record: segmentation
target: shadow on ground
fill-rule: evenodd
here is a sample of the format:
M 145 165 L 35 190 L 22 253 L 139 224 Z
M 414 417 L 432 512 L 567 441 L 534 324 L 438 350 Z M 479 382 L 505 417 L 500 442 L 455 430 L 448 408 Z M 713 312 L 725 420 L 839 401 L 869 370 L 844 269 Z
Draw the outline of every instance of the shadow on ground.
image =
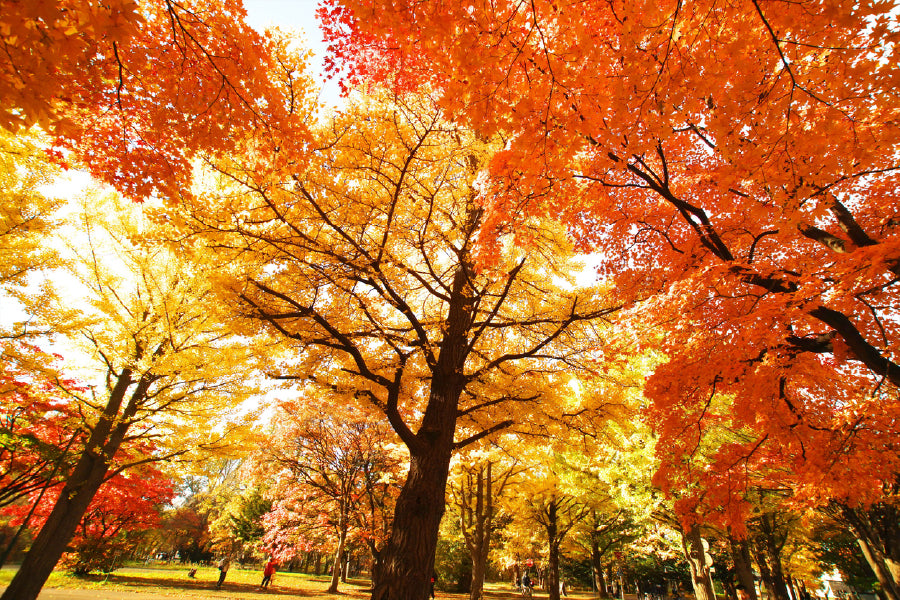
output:
M 158 577 L 146 578 L 135 575 L 114 574 L 109 577 L 101 576 L 85 576 L 84 581 L 113 583 L 126 589 L 132 589 L 136 591 L 145 591 L 149 588 L 164 588 L 171 590 L 215 592 L 216 586 L 215 581 L 186 578 L 182 575 L 177 575 L 173 573 L 173 577 Z M 280 586 L 276 584 L 265 590 L 255 584 L 236 582 L 229 583 L 226 579 L 220 591 L 224 593 L 257 594 L 268 596 L 321 597 L 345 596 L 351 598 L 367 591 L 359 588 L 344 589 L 339 594 L 329 593 L 324 590 L 308 589 L 301 589 Z

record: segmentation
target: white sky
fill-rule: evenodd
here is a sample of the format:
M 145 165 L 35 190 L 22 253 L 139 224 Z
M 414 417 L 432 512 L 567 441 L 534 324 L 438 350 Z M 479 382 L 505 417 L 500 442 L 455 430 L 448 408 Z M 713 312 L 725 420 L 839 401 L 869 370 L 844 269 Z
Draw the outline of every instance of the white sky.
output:
M 335 81 L 326 82 L 322 76 L 322 62 L 326 48 L 315 16 L 318 0 L 244 0 L 244 6 L 247 12 L 247 22 L 258 31 L 262 31 L 271 26 L 277 26 L 284 30 L 294 29 L 303 37 L 304 45 L 314 52 L 314 57 L 311 63 L 313 74 L 322 89 L 322 100 L 331 107 L 340 103 L 338 86 Z

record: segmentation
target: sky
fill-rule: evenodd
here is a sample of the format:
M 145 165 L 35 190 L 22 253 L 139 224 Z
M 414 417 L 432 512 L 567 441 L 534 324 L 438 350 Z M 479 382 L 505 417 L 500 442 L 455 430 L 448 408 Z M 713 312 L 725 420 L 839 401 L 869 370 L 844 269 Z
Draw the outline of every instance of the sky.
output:
M 315 78 L 322 88 L 322 100 L 333 107 L 339 103 L 339 92 L 336 81 L 324 81 L 322 75 L 322 63 L 326 46 L 322 38 L 315 15 L 318 0 L 244 0 L 244 6 L 247 12 L 247 22 L 258 31 L 262 31 L 266 28 L 275 25 L 283 29 L 292 29 L 301 34 L 305 45 L 315 54 L 311 64 Z

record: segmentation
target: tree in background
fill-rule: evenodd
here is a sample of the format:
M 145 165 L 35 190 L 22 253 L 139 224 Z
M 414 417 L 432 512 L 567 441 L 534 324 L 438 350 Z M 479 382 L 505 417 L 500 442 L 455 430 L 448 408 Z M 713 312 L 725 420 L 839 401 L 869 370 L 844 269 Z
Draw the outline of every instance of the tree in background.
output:
M 496 537 L 495 505 L 499 503 L 518 472 L 517 461 L 498 451 L 475 450 L 460 455 L 454 468 L 448 488 L 448 502 L 459 519 L 459 529 L 468 551 L 471 564 L 471 582 L 469 590 L 470 600 L 480 600 L 483 596 L 484 584 L 492 542 Z
M 159 526 L 162 507 L 171 501 L 174 496 L 170 478 L 151 465 L 142 465 L 132 470 L 113 476 L 103 484 L 95 495 L 81 519 L 62 560 L 65 569 L 77 575 L 83 575 L 95 571 L 109 573 L 120 567 L 124 560 L 131 558 L 144 540 L 146 534 Z M 37 506 L 33 514 L 33 526 L 38 530 L 47 519 L 58 500 L 58 495 L 63 486 L 60 482 L 47 494 L 32 500 Z M 20 520 L 32 511 L 29 503 L 8 511 Z
M 272 508 L 272 502 L 267 496 L 267 490 L 255 485 L 247 486 L 246 481 L 250 477 L 246 476 L 237 479 L 239 488 L 228 492 L 220 489 L 214 497 L 217 503 L 218 515 L 210 524 L 211 548 L 219 554 L 228 555 L 242 564 L 249 561 L 258 561 L 264 558 L 261 550 L 262 540 L 265 533 L 263 518 Z
M 311 411 L 300 402 L 280 402 L 272 432 L 261 448 L 257 461 L 261 471 L 256 477 L 274 482 L 272 496 L 278 509 L 268 516 L 267 546 L 283 558 L 291 552 L 290 544 L 311 546 L 317 538 L 329 540 L 328 546 L 334 548 L 329 592 L 337 592 L 340 579 L 345 581 L 348 543 L 352 537 L 370 538 L 380 523 L 370 521 L 369 517 L 378 515 L 390 492 L 396 490 L 397 470 L 404 460 L 391 450 L 393 439 L 387 423 L 371 422 L 364 413 L 345 410 L 327 415 Z M 378 560 L 377 550 L 372 558 Z

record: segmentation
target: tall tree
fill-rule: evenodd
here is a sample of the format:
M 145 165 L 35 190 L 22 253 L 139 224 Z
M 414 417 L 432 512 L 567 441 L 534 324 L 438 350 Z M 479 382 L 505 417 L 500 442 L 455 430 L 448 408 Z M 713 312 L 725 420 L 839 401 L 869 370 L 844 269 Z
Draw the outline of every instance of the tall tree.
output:
M 263 325 L 290 350 L 278 372 L 330 392 L 333 402 L 352 399 L 385 417 L 410 453 L 410 468 L 398 501 L 383 565 L 374 573 L 373 599 L 421 598 L 428 590 L 451 457 L 455 451 L 507 427 L 554 426 L 539 414 L 558 409 L 572 369 L 585 369 L 597 321 L 615 311 L 597 294 L 578 290 L 566 282 L 569 247 L 559 230 L 535 220 L 528 244 L 508 244 L 495 255 L 493 270 L 476 270 L 476 240 L 485 212 L 474 203 L 476 174 L 488 148 L 462 129 L 448 125 L 426 97 L 398 97 L 383 105 L 372 99 L 336 118 L 313 163 L 298 164 L 280 152 L 275 162 L 250 147 L 236 149 L 232 162 L 209 160 L 230 181 L 220 194 L 206 193 L 179 218 L 203 232 L 223 252 L 256 259 L 255 269 L 227 280 L 236 310 L 247 319 L 248 327 Z
M 655 339 L 671 361 L 652 378 L 664 447 L 679 445 L 679 434 L 694 432 L 665 420 L 678 418 L 683 405 L 700 414 L 712 393 L 734 392 L 734 417 L 759 424 L 759 434 L 791 446 L 799 433 L 815 437 L 820 417 L 830 419 L 833 410 L 805 392 L 817 380 L 836 381 L 843 397 L 864 389 L 869 394 L 835 421 L 880 423 L 895 414 L 900 372 L 897 350 L 897 161 L 898 15 L 891 2 L 749 0 L 744 2 L 517 1 L 428 3 L 379 0 L 332 0 L 320 13 L 332 29 L 338 56 L 353 76 L 388 81 L 403 90 L 425 84 L 441 91 L 441 105 L 484 135 L 502 132 L 510 143 L 492 161 L 481 196 L 491 226 L 526 222 L 536 214 L 552 214 L 565 222 L 582 247 L 600 249 L 600 272 L 614 282 L 624 301 L 637 303 L 636 324 L 660 327 L 666 335 Z M 871 495 L 892 475 L 883 461 L 853 477 L 834 478 Z M 758 439 L 748 439 L 743 452 L 750 455 Z M 713 470 L 704 486 L 717 485 Z M 723 477 L 720 492 L 731 486 Z
M 139 207 L 130 207 L 116 196 L 86 198 L 82 211 L 75 211 L 71 229 L 59 231 L 70 240 L 69 279 L 59 284 L 70 285 L 67 305 L 78 304 L 81 318 L 73 322 L 66 310 L 55 311 L 51 305 L 38 315 L 51 329 L 67 334 L 71 344 L 82 343 L 87 363 L 85 374 L 93 373 L 98 383 L 84 394 L 71 387 L 65 390 L 77 405 L 87 437 L 51 512 L 2 598 L 28 600 L 35 598 L 72 537 L 90 502 L 104 481 L 130 466 L 183 454 L 200 445 L 213 445 L 241 423 L 213 419 L 244 399 L 254 389 L 246 382 L 252 362 L 242 343 L 228 335 L 213 299 L 205 271 L 160 244 L 137 244 L 143 235 L 152 238 L 152 228 L 142 217 Z M 158 452 L 119 454 L 123 447 L 135 447 L 140 438 L 157 440 Z M 107 218 L 96 215 L 97 207 L 106 208 Z

